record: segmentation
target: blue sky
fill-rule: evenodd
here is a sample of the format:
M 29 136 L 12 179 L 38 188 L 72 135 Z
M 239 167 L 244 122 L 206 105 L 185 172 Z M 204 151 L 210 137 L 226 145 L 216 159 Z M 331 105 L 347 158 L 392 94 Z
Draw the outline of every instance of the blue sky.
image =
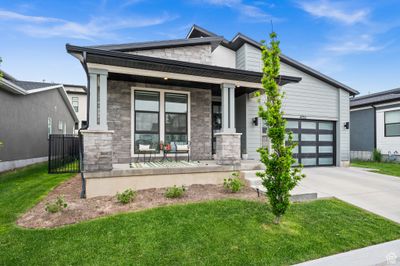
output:
M 358 90 L 363 94 L 400 87 L 400 7 L 400 0 L 363 1 L 305 0 L 273 1 L 267 0 L 189 0 L 163 1 L 159 0 L 47 1 L 43 0 L 19 1 L 0 1 L 0 56 L 3 60 L 1 68 L 18 78 L 25 80 L 47 81 L 77 84 L 85 84 L 86 80 L 83 69 L 77 60 L 66 53 L 64 44 L 89 45 L 184 38 L 192 24 L 197 24 L 230 40 L 238 31 L 258 40 L 266 39 L 271 29 L 271 19 L 280 39 L 283 53 L 312 67 Z

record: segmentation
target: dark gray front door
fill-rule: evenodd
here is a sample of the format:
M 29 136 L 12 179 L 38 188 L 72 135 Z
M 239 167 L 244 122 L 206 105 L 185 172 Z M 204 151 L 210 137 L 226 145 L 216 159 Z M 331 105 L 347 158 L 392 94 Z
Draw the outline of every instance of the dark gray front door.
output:
M 293 140 L 298 143 L 298 146 L 293 150 L 294 156 L 299 162 L 305 166 L 328 166 L 335 165 L 336 144 L 335 122 L 329 121 L 305 120 L 299 120 L 287 119 L 287 131 L 293 132 Z

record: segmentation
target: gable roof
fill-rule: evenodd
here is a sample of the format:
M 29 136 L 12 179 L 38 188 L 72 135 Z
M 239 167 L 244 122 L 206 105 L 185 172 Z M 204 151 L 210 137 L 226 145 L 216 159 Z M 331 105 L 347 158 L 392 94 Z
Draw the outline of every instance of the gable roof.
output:
M 400 88 L 395 88 L 397 89 L 388 90 L 380 92 L 367 95 L 361 96 L 351 99 L 350 106 L 352 108 L 367 106 L 376 104 L 385 103 L 396 101 L 400 100 Z
M 79 121 L 68 98 L 67 94 L 62 84 L 49 83 L 39 82 L 25 81 L 17 80 L 13 77 L 8 74 L 0 79 L 0 88 L 12 93 L 20 95 L 29 95 L 55 89 L 57 89 L 62 97 L 73 118 L 75 122 Z
M 285 63 L 320 80 L 325 82 L 337 88 L 343 89 L 347 91 L 352 95 L 356 95 L 360 92 L 344 84 L 325 75 L 320 72 L 305 65 L 285 55 L 281 54 L 280 56 L 281 62 Z M 235 51 L 237 51 L 245 42 L 259 49 L 261 49 L 262 44 L 245 35 L 241 33 L 237 33 L 234 38 L 230 41 L 223 39 L 222 44 L 226 47 Z M 193 25 L 187 36 L 188 39 L 192 38 L 212 36 L 218 36 L 218 35 L 203 28 L 197 25 Z
M 210 65 L 175 60 L 155 57 L 124 53 L 119 51 L 112 51 L 87 47 L 75 46 L 68 44 L 66 46 L 67 51 L 72 54 L 86 52 L 86 62 L 91 63 L 140 69 L 174 73 L 198 76 L 234 80 L 256 83 L 260 83 L 263 74 L 260 72 Z M 282 75 L 279 78 L 279 83 L 283 85 L 288 83 L 299 82 L 302 78 Z
M 163 48 L 170 48 L 177 47 L 198 45 L 207 44 L 211 44 L 212 50 L 216 48 L 223 39 L 222 37 L 216 36 L 210 36 L 202 38 L 182 39 L 159 41 L 142 42 L 123 44 L 98 45 L 96 46 L 87 46 L 90 48 L 100 49 L 114 51 L 126 52 L 130 52 L 140 50 L 145 50 Z

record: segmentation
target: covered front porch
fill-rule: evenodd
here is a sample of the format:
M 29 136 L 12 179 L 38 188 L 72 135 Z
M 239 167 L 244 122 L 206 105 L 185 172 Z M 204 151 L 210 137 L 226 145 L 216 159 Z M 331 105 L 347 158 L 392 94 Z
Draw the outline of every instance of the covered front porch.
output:
M 195 184 L 222 184 L 225 178 L 227 178 L 234 172 L 250 171 L 263 169 L 263 165 L 257 161 L 251 160 L 242 160 L 240 164 L 232 165 L 220 165 L 214 160 L 204 160 L 200 161 L 194 161 L 188 162 L 184 161 L 152 162 L 146 162 L 134 163 L 134 167 L 130 164 L 114 164 L 112 171 L 107 171 L 89 172 L 85 174 L 86 182 L 86 197 L 90 198 L 92 197 L 108 195 L 112 196 L 128 188 L 132 188 L 139 190 L 154 188 L 160 188 L 176 186 L 189 186 Z

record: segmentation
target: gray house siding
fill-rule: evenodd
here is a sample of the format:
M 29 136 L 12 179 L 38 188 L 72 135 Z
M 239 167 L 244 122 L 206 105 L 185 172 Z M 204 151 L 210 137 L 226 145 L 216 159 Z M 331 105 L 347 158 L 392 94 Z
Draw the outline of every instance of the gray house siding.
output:
M 52 117 L 52 134 L 62 134 L 64 130 L 59 130 L 58 123 L 61 121 L 66 123 L 66 129 L 69 134 L 73 133 L 75 122 L 60 93 L 56 88 L 52 90 L 36 93 L 29 95 L 16 95 L 0 90 L 0 128 L 0 139 L 4 144 L 0 151 L 0 161 L 4 162 L 6 161 L 23 160 L 35 158 L 44 157 L 48 155 L 48 117 Z
M 123 81 L 108 80 L 108 91 L 107 89 L 108 99 L 107 103 L 108 111 L 108 129 L 114 131 L 113 138 L 113 163 L 127 163 L 131 162 L 131 147 L 132 143 L 131 138 L 131 91 L 132 87 L 145 88 L 161 89 L 181 91 L 190 91 L 190 105 L 191 159 L 196 160 L 207 160 L 212 159 L 211 114 L 211 108 L 212 98 L 210 90 L 189 88 L 175 86 L 152 84 L 139 83 Z
M 261 147 L 262 143 L 261 130 L 262 123 L 261 119 L 256 127 L 252 121 L 253 118 L 258 117 L 258 107 L 259 103 L 257 101 L 257 97 L 250 97 L 250 95 L 247 95 L 247 108 L 246 117 L 247 115 L 246 124 L 246 134 L 247 148 L 248 158 L 257 160 L 259 159 L 259 155 L 257 151 L 258 148 Z
M 351 135 L 350 144 L 351 142 L 351 151 L 373 151 L 374 147 L 374 141 L 375 137 L 374 130 L 374 108 L 366 109 L 351 111 L 350 115 Z
M 245 94 L 240 96 L 235 99 L 235 109 L 236 107 L 235 116 L 235 122 L 236 130 L 238 133 L 242 133 L 241 138 L 241 151 L 242 155 L 247 153 L 247 148 L 246 141 L 247 137 L 246 126 L 247 116 L 246 118 L 247 112 L 246 102 L 247 100 L 247 95 Z

